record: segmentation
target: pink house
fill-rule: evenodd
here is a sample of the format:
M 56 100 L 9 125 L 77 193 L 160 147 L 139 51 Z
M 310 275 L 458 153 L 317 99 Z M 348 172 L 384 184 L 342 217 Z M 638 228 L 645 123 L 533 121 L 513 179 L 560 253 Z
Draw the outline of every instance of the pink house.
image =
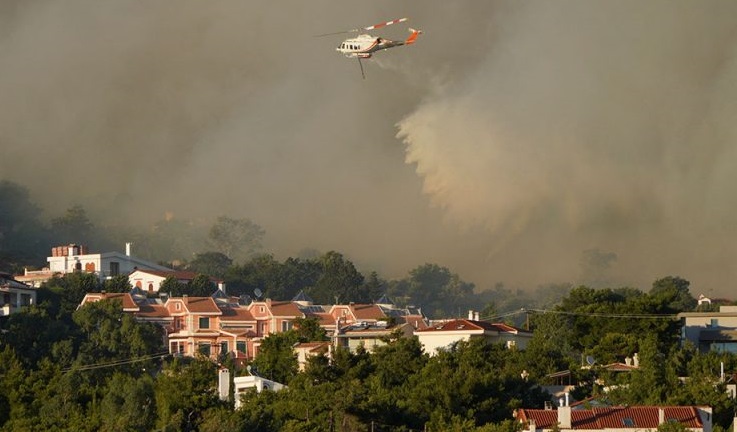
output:
M 326 306 L 314 305 L 304 294 L 292 301 L 273 301 L 269 299 L 254 301 L 247 304 L 238 298 L 227 296 L 221 286 L 211 297 L 170 297 L 148 298 L 142 287 L 135 287 L 128 293 L 88 293 L 80 305 L 101 300 L 116 299 L 120 301 L 124 312 L 133 314 L 138 320 L 160 324 L 166 330 L 166 343 L 170 353 L 186 356 L 204 355 L 214 359 L 229 354 L 241 364 L 252 359 L 257 355 L 262 339 L 271 334 L 285 332 L 292 329 L 296 320 L 300 318 L 317 318 L 321 326 L 331 335 L 336 335 L 337 328 L 356 323 L 374 323 L 391 319 L 402 324 L 410 324 L 411 328 L 426 327 L 426 321 L 419 310 L 399 309 L 385 304 L 357 304 Z

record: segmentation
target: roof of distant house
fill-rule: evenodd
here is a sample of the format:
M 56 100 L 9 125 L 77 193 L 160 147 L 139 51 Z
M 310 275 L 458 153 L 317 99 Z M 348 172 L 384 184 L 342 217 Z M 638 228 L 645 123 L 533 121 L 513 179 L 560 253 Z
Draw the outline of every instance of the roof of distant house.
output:
M 590 409 L 571 409 L 571 423 L 572 429 L 584 429 L 588 430 L 607 429 L 656 429 L 659 424 L 659 406 L 633 406 L 631 407 L 594 407 Z M 677 421 L 689 428 L 702 428 L 703 424 L 696 407 L 692 406 L 672 406 L 663 408 L 666 421 Z M 536 428 L 551 428 L 558 423 L 558 410 L 530 409 L 522 409 L 518 411 L 517 418 L 525 423 L 534 420 Z

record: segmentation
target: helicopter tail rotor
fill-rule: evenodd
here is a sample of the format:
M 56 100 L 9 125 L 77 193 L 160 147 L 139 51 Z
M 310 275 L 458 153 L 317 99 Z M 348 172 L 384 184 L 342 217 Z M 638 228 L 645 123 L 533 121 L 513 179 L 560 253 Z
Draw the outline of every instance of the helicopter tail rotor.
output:
M 423 33 L 421 30 L 417 30 L 412 28 L 409 28 L 410 35 L 405 41 L 405 45 L 409 45 L 415 43 L 419 35 Z

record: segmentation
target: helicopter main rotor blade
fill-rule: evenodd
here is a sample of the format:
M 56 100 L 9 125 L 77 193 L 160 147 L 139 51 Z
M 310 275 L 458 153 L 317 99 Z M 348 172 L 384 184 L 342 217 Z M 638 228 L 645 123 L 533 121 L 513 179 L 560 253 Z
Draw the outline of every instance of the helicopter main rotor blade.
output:
M 384 27 L 390 25 L 407 21 L 409 19 L 405 18 L 399 18 L 401 19 L 397 19 L 373 25 L 368 27 L 364 27 L 363 29 L 366 30 L 372 30 Z
M 360 29 L 354 29 L 350 30 L 342 31 L 328 33 L 322 34 L 314 35 L 314 37 L 321 37 L 335 35 L 353 33 L 355 33 L 360 31 Z

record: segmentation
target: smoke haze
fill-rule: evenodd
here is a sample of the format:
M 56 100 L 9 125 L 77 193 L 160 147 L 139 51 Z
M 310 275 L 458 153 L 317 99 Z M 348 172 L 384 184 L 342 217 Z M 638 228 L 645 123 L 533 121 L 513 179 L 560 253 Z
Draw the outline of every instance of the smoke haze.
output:
M 655 278 L 676 274 L 692 281 L 692 293 L 728 294 L 727 282 L 737 276 L 734 215 L 737 210 L 735 133 L 737 129 L 737 4 L 731 1 L 491 2 L 359 2 L 125 1 L 15 1 L 0 2 L 0 174 L 27 186 L 40 205 L 56 215 L 73 202 L 81 202 L 94 213 L 151 223 L 168 210 L 183 218 L 207 220 L 221 214 L 249 218 L 266 229 L 265 247 L 279 256 L 293 255 L 305 248 L 342 251 L 364 269 L 377 269 L 384 277 L 399 277 L 423 262 L 439 263 L 484 289 L 497 282 L 520 286 L 582 280 L 582 252 L 596 250 L 618 257 L 605 274 L 614 283 L 648 288 Z M 333 51 L 344 37 L 311 37 L 404 16 L 425 32 L 416 45 L 389 50 L 364 63 L 367 79 L 362 81 L 357 63 Z M 403 23 L 376 33 L 396 40 L 407 36 Z

